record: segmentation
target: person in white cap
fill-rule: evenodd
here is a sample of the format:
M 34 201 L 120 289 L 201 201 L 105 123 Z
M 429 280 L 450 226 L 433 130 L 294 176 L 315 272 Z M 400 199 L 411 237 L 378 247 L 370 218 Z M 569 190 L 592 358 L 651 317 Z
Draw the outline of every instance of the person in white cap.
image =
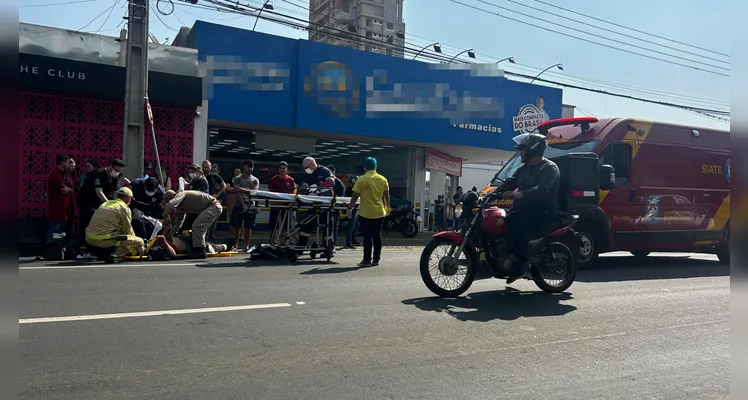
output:
M 86 230 L 86 240 L 90 248 L 89 250 L 96 255 L 98 260 L 110 263 L 114 262 L 112 250 L 119 256 L 144 254 L 144 240 L 134 234 L 132 226 L 132 216 L 129 205 L 133 197 L 132 191 L 126 187 L 122 187 L 116 193 L 116 198 L 104 203 L 96 209 Z

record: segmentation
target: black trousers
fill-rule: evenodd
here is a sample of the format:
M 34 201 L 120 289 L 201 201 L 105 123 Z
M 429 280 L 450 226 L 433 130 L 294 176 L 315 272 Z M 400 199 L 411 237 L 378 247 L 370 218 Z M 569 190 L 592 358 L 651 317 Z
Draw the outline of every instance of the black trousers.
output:
M 359 215 L 359 223 L 363 238 L 364 255 L 363 262 L 379 262 L 382 248 L 381 231 L 385 217 L 373 219 L 366 218 Z
M 510 239 L 512 244 L 514 255 L 522 262 L 526 261 L 528 247 L 528 243 L 532 240 L 542 237 L 550 226 L 550 219 L 545 210 L 541 210 L 530 208 L 524 208 L 522 209 L 515 209 L 507 218 L 507 223 L 509 230 Z
M 86 243 L 86 229 L 90 223 L 91 219 L 95 212 L 96 207 L 85 204 L 79 204 L 79 242 L 82 244 Z

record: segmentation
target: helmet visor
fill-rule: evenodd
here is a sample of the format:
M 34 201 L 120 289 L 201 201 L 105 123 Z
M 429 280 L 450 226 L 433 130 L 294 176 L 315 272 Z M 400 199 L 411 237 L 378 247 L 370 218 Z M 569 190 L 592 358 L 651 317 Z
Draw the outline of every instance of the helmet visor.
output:
M 522 144 L 526 144 L 525 145 L 529 143 L 531 134 L 527 133 L 524 133 L 513 137 L 513 141 L 518 145 Z
M 525 148 L 529 147 L 530 138 L 530 134 L 528 133 L 524 133 L 526 134 L 521 134 L 514 137 L 513 136 L 513 141 L 517 144 L 516 149 Z

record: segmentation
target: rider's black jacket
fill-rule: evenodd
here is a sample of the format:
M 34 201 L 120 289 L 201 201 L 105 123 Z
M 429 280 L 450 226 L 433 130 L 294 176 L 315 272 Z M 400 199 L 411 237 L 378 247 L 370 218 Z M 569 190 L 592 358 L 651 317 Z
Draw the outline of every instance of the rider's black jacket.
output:
M 496 191 L 497 194 L 508 191 L 513 191 L 517 188 L 522 194 L 522 198 L 513 200 L 513 208 L 519 211 L 535 211 L 544 213 L 551 218 L 558 214 L 558 195 L 560 175 L 559 168 L 554 162 L 544 158 L 540 163 L 534 165 L 524 164 L 516 171 L 514 175 L 502 184 Z

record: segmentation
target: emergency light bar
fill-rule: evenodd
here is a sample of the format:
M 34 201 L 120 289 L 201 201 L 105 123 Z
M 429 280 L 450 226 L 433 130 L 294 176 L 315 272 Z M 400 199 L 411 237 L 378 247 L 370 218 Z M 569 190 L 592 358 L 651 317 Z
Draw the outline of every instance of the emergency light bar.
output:
M 580 117 L 576 118 L 566 118 L 550 120 L 544 122 L 538 125 L 538 130 L 543 136 L 547 136 L 548 132 L 551 128 L 562 126 L 575 125 L 573 126 L 581 125 L 582 129 L 582 134 L 586 133 L 589 128 L 590 124 L 599 122 L 598 118 L 592 117 Z

